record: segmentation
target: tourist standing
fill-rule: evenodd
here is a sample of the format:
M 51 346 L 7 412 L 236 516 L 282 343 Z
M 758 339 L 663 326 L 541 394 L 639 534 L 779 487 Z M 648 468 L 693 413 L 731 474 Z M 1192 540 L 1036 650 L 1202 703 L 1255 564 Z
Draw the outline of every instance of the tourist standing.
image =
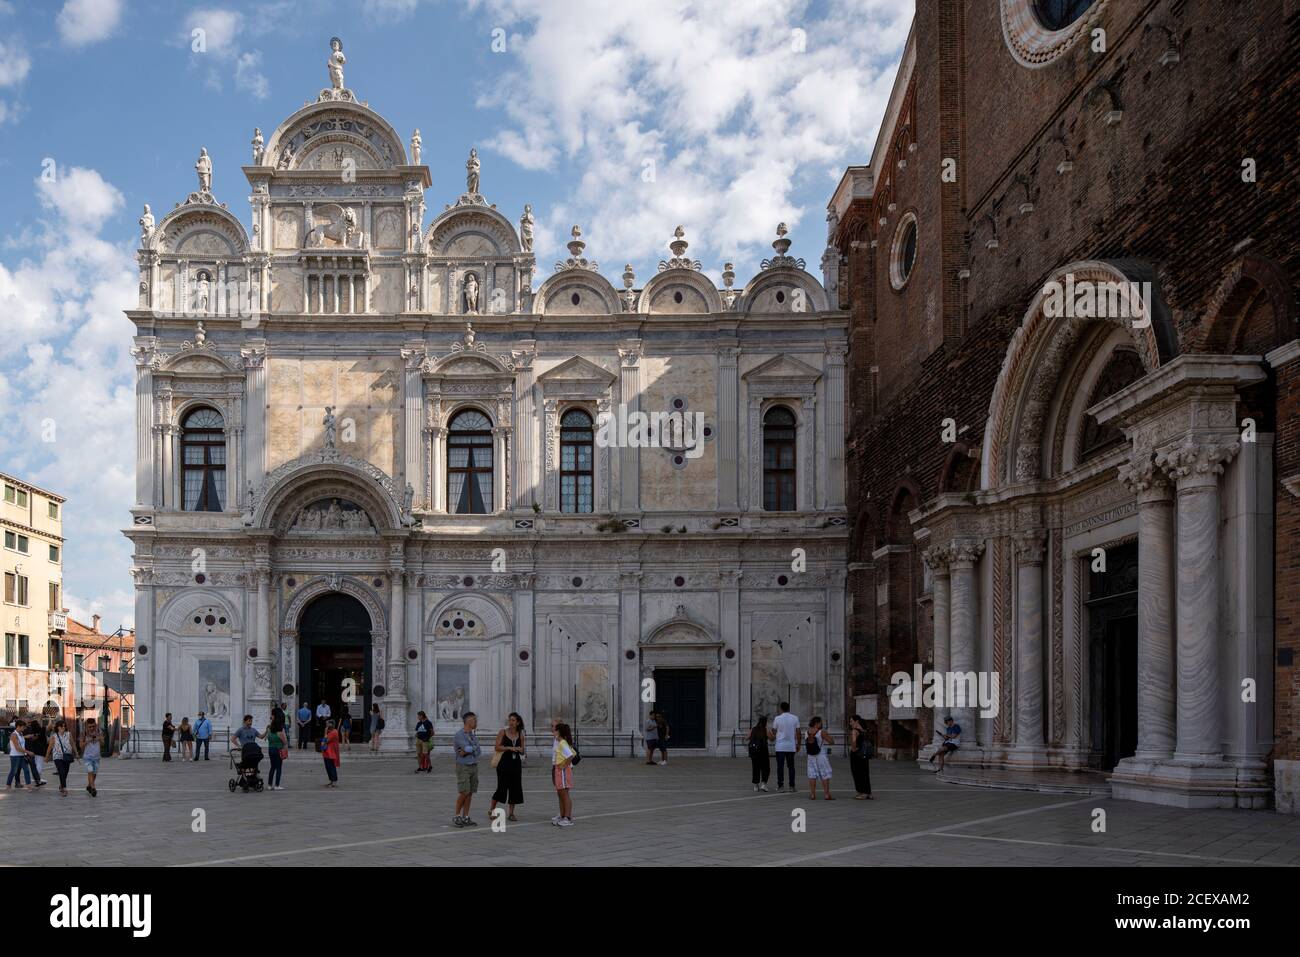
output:
M 670 735 L 670 727 L 665 714 L 661 711 L 656 711 L 655 714 L 658 726 L 658 749 L 662 759 L 659 763 L 662 766 L 666 766 L 668 762 L 668 742 Z
M 832 772 L 829 757 L 829 747 L 835 743 L 830 734 L 822 729 L 822 718 L 815 716 L 810 721 L 810 725 L 805 742 L 807 757 L 807 772 L 811 800 L 817 800 L 816 787 L 818 780 L 822 783 L 825 800 L 835 800 L 831 794 L 831 776 Z
M 777 762 L 778 792 L 784 789 L 785 772 L 788 768 L 790 782 L 789 791 L 794 794 L 797 790 L 795 782 L 794 757 L 799 747 L 800 733 L 800 725 L 798 717 L 789 712 L 789 702 L 781 702 L 778 707 L 779 713 L 772 723 L 772 727 L 769 731 L 769 739 L 774 741 Z
M 303 701 L 296 714 L 298 733 L 298 749 L 307 749 L 310 737 L 312 713 L 306 701 Z
M 10 768 L 6 783 L 6 788 L 11 789 L 20 782 L 20 776 L 26 782 L 24 786 L 27 790 L 32 790 L 30 767 L 27 760 L 29 753 L 27 749 L 24 734 L 26 723 L 20 720 L 16 720 L 14 729 L 9 733 L 8 746 L 10 761 Z
M 163 762 L 171 762 L 170 754 L 172 749 L 175 733 L 175 726 L 172 721 L 172 714 L 169 712 L 165 714 L 161 735 L 164 751 Z
M 855 714 L 850 719 L 851 734 L 850 747 L 850 767 L 855 789 L 855 799 L 860 800 L 873 799 L 871 788 L 869 769 L 869 761 L 872 755 L 872 744 L 866 722 L 859 715 Z
M 371 752 L 376 752 L 380 750 L 382 734 L 385 726 L 385 722 L 382 716 L 380 706 L 374 703 L 369 720 L 370 748 Z
M 350 742 L 352 727 L 352 718 L 348 704 L 345 700 L 342 705 L 342 710 L 339 719 L 339 728 L 341 745 L 344 750 L 350 751 Z
M 654 752 L 658 749 L 659 733 L 659 726 L 657 714 L 654 710 L 650 710 L 644 725 L 644 740 L 646 752 L 646 765 L 655 765 Z
M 327 701 L 322 699 L 319 703 L 315 712 L 317 721 L 318 732 L 323 739 L 324 734 L 327 729 L 328 722 L 330 721 L 332 714 L 331 708 Z
M 194 735 L 188 716 L 184 716 L 178 728 L 180 743 L 180 748 L 182 755 L 182 760 L 187 762 L 193 761 Z
M 193 760 L 198 761 L 200 753 L 204 760 L 210 760 L 210 742 L 212 734 L 212 724 L 203 711 L 199 711 L 194 728 L 195 748 Z
M 59 780 L 59 794 L 67 797 L 67 777 L 72 761 L 76 759 L 76 750 L 65 721 L 61 719 L 56 723 L 47 747 L 47 756 L 55 765 Z
M 97 797 L 96 779 L 99 772 L 101 757 L 100 743 L 101 735 L 95 719 L 88 719 L 83 734 L 82 760 L 86 768 L 88 781 L 86 790 L 93 797 Z
M 571 729 L 566 722 L 553 722 L 553 784 L 556 789 L 560 813 L 551 820 L 554 825 L 562 827 L 573 826 L 571 791 L 574 785 L 573 765 L 578 758 L 578 753 L 573 744 Z
M 231 740 L 241 751 L 244 745 L 251 742 L 255 743 L 258 738 L 263 736 L 257 731 L 253 725 L 253 717 L 250 713 L 243 716 L 242 726 L 235 731 L 231 736 Z
M 523 759 L 526 752 L 525 730 L 522 718 L 518 713 L 511 712 L 508 717 L 507 727 L 500 730 L 495 741 L 493 762 L 496 766 L 497 786 L 491 801 L 489 820 L 499 803 L 506 803 L 508 807 L 507 821 L 516 821 L 515 806 L 524 803 L 522 780 Z
M 478 788 L 479 779 L 478 760 L 482 750 L 476 739 L 477 718 L 473 712 L 466 712 L 463 718 L 463 727 L 455 733 L 454 741 L 458 795 L 453 825 L 457 827 L 474 827 L 478 825 L 470 816 L 470 808 L 473 796 Z
M 339 747 L 339 735 L 332 720 L 327 720 L 322 738 L 322 753 L 325 769 L 329 780 L 325 786 L 332 788 L 337 787 L 338 777 L 337 770 L 341 759 Z
M 28 761 L 37 789 L 47 783 L 43 780 L 44 758 L 48 746 L 47 733 L 42 720 L 36 719 L 28 723 L 24 736 L 27 750 L 29 754 Z
M 433 724 L 428 718 L 426 713 L 422 710 L 417 713 L 418 720 L 415 729 L 418 765 L 415 773 L 427 772 L 432 773 L 431 757 L 433 730 Z
M 261 737 L 266 740 L 270 767 L 267 784 L 272 791 L 285 790 L 281 785 L 283 761 L 288 757 L 289 738 L 286 729 L 282 710 L 277 709 L 278 713 L 273 712 L 272 720 Z
M 770 758 L 768 752 L 768 737 L 767 718 L 761 714 L 748 735 L 747 746 L 748 754 L 751 761 L 753 791 L 768 792 L 767 784 L 770 774 Z

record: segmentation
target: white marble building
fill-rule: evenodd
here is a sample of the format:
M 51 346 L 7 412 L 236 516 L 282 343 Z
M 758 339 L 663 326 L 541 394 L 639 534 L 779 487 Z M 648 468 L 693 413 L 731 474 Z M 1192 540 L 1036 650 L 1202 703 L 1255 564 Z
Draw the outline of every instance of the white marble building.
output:
M 781 699 L 843 725 L 846 521 L 844 465 L 846 314 L 836 308 L 833 271 L 824 286 L 791 255 L 783 226 L 760 273 L 739 287 L 728 264 L 719 289 L 691 257 L 680 226 L 657 273 L 643 283 L 627 268 L 617 289 L 596 269 L 576 228 L 568 259 L 539 271 L 532 250 L 532 210 L 517 225 L 482 195 L 477 154 L 466 165 L 466 190 L 429 221 L 424 203 L 431 170 L 420 163 L 418 130 L 407 148 L 389 124 L 343 85 L 341 57 L 331 57 L 331 85 L 266 137 L 257 131 L 249 166 L 251 229 L 216 199 L 224 174 L 199 157 L 199 189 L 156 222 L 148 209 L 141 221 L 139 306 L 131 311 L 137 362 L 137 492 L 128 536 L 135 546 L 138 726 L 147 729 L 213 702 L 263 718 L 274 700 L 319 701 L 353 678 L 357 713 L 377 702 L 386 714 L 385 748 L 408 748 L 416 710 L 427 710 L 443 734 L 470 708 L 492 729 L 513 709 L 533 728 L 555 716 L 574 722 L 583 739 L 631 741 L 644 720 L 643 679 L 653 677 L 656 700 L 675 717 L 675 746 L 730 753 L 732 735 Z M 635 413 L 700 415 L 699 434 L 658 428 L 651 448 L 599 441 L 600 425 Z

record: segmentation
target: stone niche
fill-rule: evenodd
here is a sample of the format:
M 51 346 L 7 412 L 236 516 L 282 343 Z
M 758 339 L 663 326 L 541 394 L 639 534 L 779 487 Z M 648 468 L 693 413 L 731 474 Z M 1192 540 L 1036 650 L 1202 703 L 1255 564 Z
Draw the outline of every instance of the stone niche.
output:
M 342 451 L 368 461 L 391 475 L 397 470 L 397 445 L 394 440 L 400 412 L 400 359 L 310 359 L 268 358 L 268 467 L 272 469 L 323 445 L 324 407 L 332 405 L 337 422 L 337 445 Z

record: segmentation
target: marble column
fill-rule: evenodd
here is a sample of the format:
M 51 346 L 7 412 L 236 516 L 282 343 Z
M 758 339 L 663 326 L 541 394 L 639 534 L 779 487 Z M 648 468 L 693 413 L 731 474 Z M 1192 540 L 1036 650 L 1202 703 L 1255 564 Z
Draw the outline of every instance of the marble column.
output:
M 951 585 L 949 564 L 950 550 L 945 546 L 930 546 L 923 551 L 922 558 L 931 571 L 933 624 L 933 653 L 932 670 L 940 680 L 946 675 L 950 666 Z M 935 729 L 941 728 L 946 705 L 935 704 L 932 724 Z M 919 757 L 928 759 L 929 755 L 935 751 L 937 738 L 932 737 L 930 741 L 923 744 Z
M 826 507 L 833 509 L 843 508 L 845 504 L 845 359 L 847 348 L 843 343 L 836 343 L 826 350 L 826 438 L 827 448 Z
M 720 603 L 719 636 L 724 646 L 721 675 L 720 703 L 722 718 L 719 730 L 729 735 L 731 731 L 741 729 L 743 720 L 747 726 L 750 715 L 740 714 L 739 688 L 740 604 L 740 590 L 743 573 L 739 568 L 727 568 L 720 573 Z M 734 653 L 730 659 L 724 655 L 728 650 Z M 709 741 L 709 746 L 720 745 L 720 742 Z
M 1022 752 L 1021 759 L 1044 752 L 1045 740 L 1043 729 L 1043 592 L 1042 581 L 1046 533 L 1036 530 L 1018 534 L 1015 538 L 1015 549 L 1017 560 L 1017 606 L 1016 623 L 1014 749 Z
M 157 354 L 150 344 L 133 347 L 132 353 L 136 361 L 136 434 L 137 440 L 136 481 L 136 507 L 157 507 L 154 495 L 154 475 L 157 464 L 153 454 L 154 445 L 152 420 L 153 396 L 152 362 Z
M 422 367 L 425 357 L 423 344 L 419 342 L 418 347 L 409 347 L 402 350 L 405 366 L 403 420 L 403 464 L 404 477 L 401 487 L 408 483 L 417 491 L 424 488 L 421 465 L 422 435 L 424 404 L 423 392 Z
M 619 349 L 620 363 L 620 401 L 628 415 L 639 410 L 641 346 L 639 340 Z M 639 478 L 639 448 L 625 446 L 620 448 L 621 508 L 624 513 L 635 513 L 640 511 Z
M 738 422 L 738 358 L 741 351 L 733 346 L 720 349 L 718 356 L 719 377 L 717 437 L 718 451 L 718 507 L 721 512 L 739 510 Z
M 619 676 L 618 687 L 622 689 L 620 718 L 621 732 L 625 734 L 637 733 L 640 729 L 640 668 L 641 592 L 642 573 L 630 564 L 619 569 L 620 603 L 619 607 L 620 635 L 617 667 Z
M 514 591 L 515 629 L 514 646 L 514 709 L 531 722 L 528 727 L 545 727 L 538 724 L 541 717 L 535 713 L 533 693 L 534 641 L 535 634 L 533 576 L 530 572 L 523 572 L 516 575 L 516 587 Z
M 259 340 L 240 350 L 245 374 L 245 424 L 244 443 L 245 447 L 244 468 L 246 480 L 259 489 L 265 477 L 266 422 L 266 351 L 264 343 Z M 232 497 L 242 505 L 245 490 L 240 487 Z
M 950 547 L 950 570 L 951 580 L 950 617 L 951 671 L 960 675 L 977 675 L 977 611 L 979 592 L 976 571 L 979 560 L 985 549 L 984 543 L 976 540 L 954 540 Z M 971 701 L 969 695 L 964 703 L 947 709 L 962 728 L 963 750 L 975 750 L 977 743 L 977 701 Z
M 513 495 L 512 508 L 523 511 L 530 510 L 533 502 L 540 500 L 536 488 L 536 436 L 537 430 L 534 391 L 535 372 L 533 364 L 535 356 L 532 342 L 525 342 L 523 350 L 514 356 L 516 364 L 514 394 L 516 448 L 511 465 L 514 470 Z
M 1181 443 L 1159 451 L 1155 463 L 1166 471 L 1176 485 L 1176 523 L 1179 558 L 1176 576 L 1176 651 L 1177 712 L 1175 763 L 1199 765 L 1220 763 L 1223 752 L 1223 729 L 1220 708 L 1219 603 L 1222 572 L 1218 545 L 1220 480 L 1224 467 L 1238 452 L 1240 443 L 1222 438 L 1197 440 L 1190 436 Z
M 1119 478 L 1136 494 L 1138 509 L 1138 587 L 1137 710 L 1138 740 L 1133 761 L 1145 763 L 1166 760 L 1172 756 L 1175 744 L 1175 650 L 1172 605 L 1174 590 L 1174 524 L 1172 491 L 1163 471 L 1156 467 L 1151 450 L 1136 450 L 1126 465 L 1120 468 Z
M 150 569 L 137 567 L 132 569 L 135 583 L 134 609 L 135 613 L 135 646 L 137 650 L 135 666 L 135 725 L 144 729 L 161 726 L 161 716 L 156 714 L 154 698 L 155 681 L 156 651 L 153 629 L 152 573 Z M 147 648 L 147 653 L 141 654 L 141 647 Z M 74 681 L 76 676 L 70 676 L 69 680 Z

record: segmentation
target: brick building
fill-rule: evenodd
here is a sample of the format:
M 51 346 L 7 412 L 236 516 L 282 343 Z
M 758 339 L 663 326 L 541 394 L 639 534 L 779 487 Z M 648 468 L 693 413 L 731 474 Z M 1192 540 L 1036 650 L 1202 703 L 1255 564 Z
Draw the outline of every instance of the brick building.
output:
M 1294 763 L 1300 756 L 1295 620 L 1300 607 L 1300 328 L 1297 324 L 1297 104 L 1300 100 L 1300 1 L 1276 0 L 1229 6 L 1172 0 L 936 0 L 920 4 L 870 163 L 847 170 L 829 205 L 830 265 L 838 271 L 841 306 L 851 310 L 849 482 L 850 543 L 849 696 L 874 710 L 881 753 L 927 758 L 944 704 L 908 709 L 890 701 L 891 676 L 914 668 L 998 676 L 990 706 L 952 708 L 965 729 L 961 762 L 994 769 L 1106 771 L 1116 796 L 1183 806 L 1268 806 L 1294 810 Z

